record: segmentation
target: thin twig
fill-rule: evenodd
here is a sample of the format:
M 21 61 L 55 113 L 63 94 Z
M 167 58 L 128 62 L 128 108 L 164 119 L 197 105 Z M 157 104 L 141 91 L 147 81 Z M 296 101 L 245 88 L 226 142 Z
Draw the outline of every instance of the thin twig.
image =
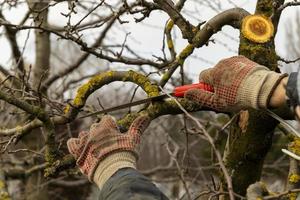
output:
M 212 147 L 217 158 L 223 173 L 226 180 L 227 186 L 229 193 L 230 200 L 234 200 L 235 199 L 233 190 L 232 181 L 230 176 L 226 168 L 221 155 L 219 151 L 216 147 L 213 141 L 213 139 L 209 134 L 198 120 L 189 113 L 186 110 L 175 98 L 164 91 L 162 87 L 160 87 L 161 91 L 168 95 L 169 97 L 169 98 L 173 99 L 180 108 L 186 115 L 189 118 L 196 123 L 196 124 L 204 134 L 207 137 L 208 141 Z

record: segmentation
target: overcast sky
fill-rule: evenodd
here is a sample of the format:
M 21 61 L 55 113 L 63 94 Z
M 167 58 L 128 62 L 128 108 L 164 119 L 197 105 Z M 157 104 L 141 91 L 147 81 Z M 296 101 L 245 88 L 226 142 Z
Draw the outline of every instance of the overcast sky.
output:
M 166 15 L 156 11 L 151 14 L 149 18 L 142 23 L 135 23 L 132 17 L 124 16 L 124 19 L 129 20 L 131 23 L 120 25 L 121 29 L 113 29 L 109 34 L 109 40 L 116 42 L 122 43 L 126 34 L 130 32 L 128 43 L 138 52 L 150 58 L 153 54 L 157 55 L 161 55 L 161 49 L 163 33 L 163 28 L 168 17 Z M 213 37 L 217 43 L 196 50 L 193 56 L 201 59 L 189 58 L 186 62 L 186 67 L 194 77 L 203 69 L 211 66 L 221 59 L 229 56 L 236 55 L 238 44 L 238 31 L 228 27 L 224 27 L 222 33 L 218 33 Z M 284 10 L 279 26 L 278 32 L 276 38 L 276 49 L 279 55 L 283 57 L 287 56 L 285 38 L 286 22 L 295 20 L 296 14 L 300 7 L 292 7 Z M 194 24 L 208 20 L 218 13 L 213 9 L 197 5 L 191 2 L 185 5 L 184 15 Z M 34 59 L 34 53 L 33 32 L 23 31 L 19 33 L 18 41 L 22 49 L 29 33 L 30 38 L 26 45 L 26 49 L 24 53 L 27 62 L 32 63 Z M 234 5 L 241 7 L 253 14 L 256 1 L 248 0 L 222 0 L 219 9 L 224 10 L 234 7 Z M 66 19 L 60 13 L 67 13 L 67 3 L 61 3 L 50 9 L 50 23 L 61 26 L 65 25 Z M 4 36 L 0 38 L 0 46 L 1 50 L 0 57 L 0 63 L 8 68 L 12 66 L 10 48 Z M 26 12 L 26 6 L 21 6 L 16 9 L 5 10 L 4 14 L 8 20 L 14 23 L 18 23 L 22 18 Z M 181 39 L 176 39 L 176 48 L 178 52 L 187 44 L 187 41 Z M 92 41 L 95 36 L 91 32 L 86 39 Z M 72 19 L 75 24 L 82 16 L 78 15 Z M 180 38 L 180 34 L 178 30 L 174 33 Z M 59 43 L 61 41 L 53 40 L 53 42 Z M 190 15 L 196 16 L 194 18 L 188 17 Z M 3 34 L 3 29 L 1 26 L 0 31 Z M 202 2 L 206 3 L 210 0 Z M 101 10 L 96 11 L 101 13 Z

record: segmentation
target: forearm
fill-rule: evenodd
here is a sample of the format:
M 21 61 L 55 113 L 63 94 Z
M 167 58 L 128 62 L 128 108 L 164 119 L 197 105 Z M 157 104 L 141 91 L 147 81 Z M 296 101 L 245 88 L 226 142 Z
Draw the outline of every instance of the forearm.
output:
M 281 107 L 282 106 L 286 104 L 286 86 L 288 79 L 288 77 L 284 77 L 286 78 L 283 78 L 276 88 L 272 94 L 271 98 L 270 99 L 269 106 L 273 108 Z
M 286 104 L 287 99 L 289 99 L 287 95 L 287 91 L 286 90 L 289 79 L 290 78 L 286 77 L 285 78 L 281 80 L 280 84 L 277 86 L 272 95 L 270 99 L 269 106 L 273 108 L 277 108 L 282 106 Z M 295 114 L 298 119 L 300 119 L 300 106 L 298 105 L 299 106 L 295 106 Z M 299 101 L 297 100 L 299 99 L 296 98 L 292 99 L 294 102 Z M 298 89 L 298 88 L 296 86 L 294 89 L 296 93 Z M 291 80 L 293 81 L 297 81 L 297 79 L 295 80 Z M 293 98 L 293 96 L 290 97 Z
M 104 185 L 99 195 L 99 199 L 122 200 L 124 199 L 133 200 L 145 199 L 150 200 L 169 200 L 149 179 L 140 173 L 136 170 L 132 168 L 124 168 L 119 170 L 111 177 L 108 180 Z

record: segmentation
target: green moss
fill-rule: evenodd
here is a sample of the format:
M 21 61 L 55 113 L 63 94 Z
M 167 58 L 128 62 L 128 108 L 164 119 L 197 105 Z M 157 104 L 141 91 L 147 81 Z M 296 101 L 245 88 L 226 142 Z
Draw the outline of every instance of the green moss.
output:
M 238 194 L 245 195 L 246 191 L 250 184 L 260 180 L 264 159 L 271 146 L 272 142 L 273 131 L 277 124 L 275 120 L 259 111 L 250 110 L 248 124 L 246 132 L 243 133 L 239 126 L 239 118 L 235 119 L 230 128 L 230 137 L 228 140 L 228 144 L 224 154 L 224 158 L 225 164 L 232 178 L 233 187 Z M 270 42 L 261 44 L 254 43 L 244 38 L 241 33 L 240 38 L 239 54 L 247 57 L 252 60 L 273 70 L 277 69 L 277 55 L 276 55 L 273 37 Z M 223 178 L 223 187 L 226 188 L 226 183 Z
M 94 87 L 96 86 L 105 78 L 113 77 L 114 73 L 113 71 L 107 71 L 109 72 L 99 74 L 92 77 L 88 82 L 84 84 L 77 90 L 77 94 L 73 101 L 73 105 L 76 107 L 80 107 L 84 105 L 87 98 L 90 93 L 96 89 L 98 89 Z
M 268 17 L 269 17 L 273 14 L 274 10 L 274 6 L 273 5 L 274 1 L 272 0 L 259 0 L 257 1 L 256 10 L 256 14 L 263 14 Z
M 17 133 L 20 133 L 22 130 L 22 126 L 18 125 L 17 124 L 16 128 L 15 128 Z
M 64 109 L 64 114 L 66 114 L 70 112 L 70 105 L 67 105 Z
M 57 151 L 54 149 L 52 150 L 51 148 L 47 147 L 45 151 L 45 159 L 47 162 L 47 163 L 51 165 L 51 163 L 55 162 L 57 156 L 55 155 L 57 155 Z
M 182 111 L 174 100 L 170 100 L 168 101 L 160 102 L 156 102 L 150 105 L 147 109 L 147 111 L 143 111 L 139 113 L 133 113 L 127 115 L 116 123 L 123 128 L 128 129 L 130 125 L 137 117 L 145 112 L 151 119 L 154 119 L 160 116 L 169 114 L 173 114 L 173 115 L 182 113 Z M 192 112 L 197 111 L 201 108 L 197 103 L 194 103 L 185 99 L 177 99 L 180 103 L 188 112 Z
M 157 86 L 151 83 L 147 77 L 143 75 L 136 72 L 129 70 L 131 71 L 128 71 L 126 76 L 123 79 L 123 81 L 129 81 L 135 83 L 143 88 L 144 90 L 150 97 L 157 96 L 159 95 L 159 90 Z
M 8 193 L 4 191 L 4 189 L 6 185 L 1 179 L 0 181 L 0 200 L 11 200 L 11 198 L 10 198 Z
M 289 182 L 294 184 L 299 182 L 300 180 L 300 175 L 296 174 L 293 174 L 289 175 L 289 179 L 288 177 Z
M 5 183 L 4 182 L 0 180 L 0 190 L 4 188 L 5 187 Z
M 65 156 L 60 160 L 56 160 L 52 165 L 47 167 L 44 171 L 44 177 L 54 177 L 58 175 L 59 173 L 59 172 L 75 167 L 76 163 L 76 161 L 72 155 L 70 154 L 69 154 Z
M 174 48 L 174 44 L 172 39 L 168 39 L 170 40 L 167 40 L 167 44 L 169 49 L 173 49 Z
M 188 44 L 182 51 L 177 58 L 177 60 L 180 65 L 183 65 L 185 60 L 188 56 L 192 54 L 195 48 L 192 44 Z
M 157 86 L 152 84 L 151 83 L 146 76 L 143 75 L 133 71 L 123 72 L 111 71 L 110 71 L 96 75 L 90 79 L 87 83 L 83 84 L 77 91 L 76 97 L 74 98 L 73 102 L 73 106 L 80 108 L 84 105 L 89 95 L 96 90 L 102 86 L 106 84 L 108 84 L 114 81 L 125 81 L 123 82 L 129 81 L 135 83 L 143 88 L 148 95 L 149 96 L 155 96 L 159 95 L 159 91 Z M 69 108 L 66 108 L 67 111 L 69 111 Z
M 264 159 L 272 143 L 273 130 L 277 123 L 277 122 L 270 117 L 258 111 L 250 110 L 249 113 L 249 117 L 248 126 L 246 132 L 242 133 L 242 132 L 238 125 L 239 119 L 238 117 L 234 120 L 230 129 L 230 136 L 227 147 L 224 154 L 224 161 L 229 173 L 231 174 L 233 184 L 233 188 L 235 188 L 235 192 L 239 194 L 245 195 L 246 191 L 250 184 L 252 184 L 260 180 L 261 173 Z M 222 180 L 225 188 L 226 186 L 225 180 Z M 264 123 L 261 122 L 264 120 Z
M 289 200 L 296 200 L 297 198 L 297 193 L 292 193 L 288 194 L 288 196 Z
M 272 70 L 276 70 L 278 65 L 277 64 L 277 59 L 278 57 L 275 51 L 275 47 L 273 41 L 263 44 L 252 43 L 252 42 L 241 36 L 241 40 L 239 48 L 239 55 L 243 55 L 256 62 L 267 67 Z
M 134 114 L 129 114 L 124 117 L 120 120 L 117 121 L 118 126 L 122 128 L 121 129 L 125 130 L 129 130 L 128 129 L 133 121 L 139 116 L 139 113 L 132 113 Z
M 0 192 L 0 200 L 11 200 L 11 198 L 10 198 L 8 193 L 6 192 Z
M 294 141 L 289 144 L 289 150 L 298 155 L 300 155 L 300 140 L 299 138 L 295 138 Z
M 166 30 L 168 32 L 172 31 L 170 30 L 174 27 L 174 23 L 173 20 L 171 20 L 167 23 Z

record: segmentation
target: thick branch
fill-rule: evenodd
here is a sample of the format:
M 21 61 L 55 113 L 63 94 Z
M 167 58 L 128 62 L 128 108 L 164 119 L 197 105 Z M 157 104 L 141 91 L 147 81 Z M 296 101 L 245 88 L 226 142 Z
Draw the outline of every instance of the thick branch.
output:
M 225 25 L 229 25 L 233 27 L 234 28 L 239 29 L 241 25 L 242 21 L 243 18 L 249 14 L 247 11 L 241 8 L 234 8 L 225 11 L 217 15 L 207 22 L 202 29 L 197 32 L 194 39 L 193 38 L 193 43 L 196 47 L 200 47 L 208 43 L 209 38 L 214 34 L 221 30 Z
M 171 77 L 178 67 L 178 66 L 183 65 L 186 58 L 192 54 L 195 48 L 197 48 L 201 47 L 206 44 L 207 44 L 211 36 L 221 30 L 223 26 L 228 25 L 229 25 L 235 28 L 239 29 L 243 18 L 249 14 L 248 12 L 241 8 L 233 8 L 235 9 L 230 9 L 219 14 L 214 17 L 205 24 L 204 27 L 197 32 L 191 44 L 187 45 L 177 57 L 175 61 L 169 65 L 169 67 L 168 71 L 164 75 L 160 82 L 160 86 L 164 86 Z

